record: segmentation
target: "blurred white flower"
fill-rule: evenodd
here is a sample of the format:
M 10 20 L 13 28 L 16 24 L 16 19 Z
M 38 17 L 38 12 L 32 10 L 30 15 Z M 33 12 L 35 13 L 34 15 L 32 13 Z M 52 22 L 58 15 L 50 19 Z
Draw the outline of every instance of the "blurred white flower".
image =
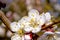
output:
M 5 30 L 6 32 L 5 28 L 4 28 L 0 26 L 0 37 L 4 37 L 5 35 Z
M 10 27 L 13 32 L 16 32 L 21 28 L 19 27 L 17 22 L 12 22 L 10 25 Z
M 36 18 L 39 14 L 39 12 L 37 10 L 33 9 L 32 9 L 28 12 L 28 16 L 32 18 Z
M 25 24 L 29 21 L 29 17 L 28 16 L 23 16 L 25 17 L 21 17 L 23 18 L 17 22 L 21 23 L 24 23 Z
M 32 5 L 27 5 L 27 10 L 31 10 L 33 8 Z
M 30 32 L 32 29 L 33 28 L 29 26 L 30 23 L 29 22 L 30 18 L 26 16 L 25 16 L 20 20 L 18 21 L 18 25 L 19 25 L 21 29 L 25 30 L 26 32 Z
M 19 36 L 21 35 L 14 33 L 16 34 L 12 36 L 11 39 L 12 40 L 22 40 L 22 36 Z
M 24 16 L 24 17 L 22 17 L 22 19 L 19 20 L 18 22 L 14 22 L 10 24 L 10 27 L 12 31 L 18 33 L 18 34 L 16 34 L 11 37 L 11 40 L 31 40 L 32 39 L 29 34 L 28 35 L 25 34 L 25 35 L 23 35 L 24 32 L 29 33 L 29 32 L 32 32 L 32 33 L 37 33 L 37 32 L 40 32 L 41 28 L 42 25 L 46 24 L 46 25 L 49 25 L 51 21 L 51 16 L 49 12 L 46 12 L 45 15 L 44 12 L 40 16 L 38 11 L 34 9 L 32 9 L 28 12 L 28 16 Z M 53 32 L 47 31 L 47 32 L 45 32 L 45 34 L 55 34 Z M 20 32 L 21 34 L 19 35 Z M 25 31 L 23 32 L 23 31 Z M 21 35 L 22 34 L 22 35 Z
M 13 17 L 15 21 L 16 19 L 16 21 L 20 19 L 20 15 L 19 17 L 18 13 L 13 13 Z
M 52 23 L 51 18 L 51 14 L 48 12 L 44 13 L 44 11 L 40 16 L 40 21 L 41 25 L 45 24 L 48 25 Z
M 38 21 L 34 20 L 36 21 L 35 23 L 33 18 L 31 18 L 27 23 L 23 24 L 24 28 L 25 31 L 28 32 L 32 31 L 33 30 L 33 28 L 36 32 L 36 30 L 38 30 L 38 29 L 36 29 L 38 27 L 39 25 L 39 32 L 41 29 L 41 28 Z M 36 26 L 36 28 L 34 29 L 34 26 L 35 28 Z M 25 20 L 24 19 L 24 21 L 25 21 Z M 37 23 L 36 24 L 36 22 L 37 22 Z
M 6 14 L 7 17 L 11 17 L 12 13 L 11 11 L 8 11 Z
M 44 13 L 43 12 L 40 16 L 40 25 L 41 25 L 45 24 L 46 20 Z
M 46 21 L 50 21 L 51 20 L 51 16 L 49 12 L 46 12 L 45 15 Z
M 23 35 L 22 36 L 16 33 L 11 37 L 11 40 L 31 40 L 32 39 L 30 35 L 31 34 L 27 34 Z
M 7 33 L 7 37 L 11 37 L 13 35 L 11 31 L 8 30 Z
M 45 25 L 48 25 L 52 23 L 51 18 L 51 14 L 48 12 L 44 13 L 46 14 L 42 13 L 42 17 L 40 18 L 42 26 L 45 22 Z
M 20 20 L 18 22 L 18 26 L 22 29 L 28 24 L 30 24 L 28 22 L 29 20 L 27 16 L 25 16 Z
M 31 32 L 33 28 L 32 27 L 28 25 L 27 27 L 27 24 L 24 28 L 25 32 Z
M 60 11 L 60 4 L 55 4 L 54 6 L 55 10 Z
M 24 30 L 27 32 L 33 32 L 34 33 L 38 32 L 42 29 L 41 28 L 39 20 L 40 21 L 39 17 L 40 19 L 39 12 L 37 10 L 33 9 L 29 11 L 28 15 L 28 19 L 29 19 L 28 23 L 25 27 Z M 37 32 L 35 32 L 35 31 L 36 31 Z

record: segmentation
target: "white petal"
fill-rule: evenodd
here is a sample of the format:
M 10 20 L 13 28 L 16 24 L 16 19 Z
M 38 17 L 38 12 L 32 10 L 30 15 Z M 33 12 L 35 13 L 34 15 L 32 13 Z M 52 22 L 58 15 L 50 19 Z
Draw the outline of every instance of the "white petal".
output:
M 48 31 L 43 34 L 55 34 L 52 32 Z
M 30 35 L 26 35 L 24 36 L 26 40 L 30 40 L 31 39 Z
M 44 14 L 40 15 L 40 25 L 42 25 L 46 22 Z
M 24 25 L 19 22 L 18 21 L 18 25 L 22 30 L 24 26 Z
M 18 22 L 22 23 L 28 21 L 28 17 L 27 16 L 23 16 L 25 17 L 21 17 L 23 18 L 18 21 Z
M 35 17 L 33 18 L 38 17 L 35 15 L 39 15 L 39 13 L 36 9 L 32 9 L 28 12 L 28 16 L 32 18 Z
M 26 24 L 30 21 L 30 18 L 26 16 L 24 17 L 20 20 L 18 22 L 25 25 Z
M 51 20 L 51 16 L 49 12 L 46 12 L 45 17 L 46 17 L 46 21 L 50 21 Z
M 4 29 L 1 25 L 0 28 L 0 37 L 4 37 L 6 32 L 4 31 L 6 31 L 5 28 Z
M 23 28 L 29 24 L 29 18 L 23 18 L 19 21 L 18 22 L 18 26 L 23 29 Z
M 10 25 L 10 27 L 13 32 L 17 32 L 20 28 L 17 23 L 18 22 L 12 22 Z
M 35 27 L 37 28 L 33 28 L 32 33 L 36 33 L 40 31 L 41 29 L 41 27 Z
M 60 34 L 60 32 L 55 32 L 56 34 Z
M 24 27 L 24 29 L 27 33 L 28 32 L 32 31 L 32 27 L 28 26 Z
M 11 31 L 8 30 L 7 33 L 7 37 L 11 37 L 13 35 Z
M 40 15 L 37 15 L 36 19 L 37 23 L 40 19 Z
M 25 39 L 23 34 L 22 39 L 23 40 Z
M 12 40 L 22 40 L 22 37 L 17 34 L 16 34 L 12 36 L 11 39 Z

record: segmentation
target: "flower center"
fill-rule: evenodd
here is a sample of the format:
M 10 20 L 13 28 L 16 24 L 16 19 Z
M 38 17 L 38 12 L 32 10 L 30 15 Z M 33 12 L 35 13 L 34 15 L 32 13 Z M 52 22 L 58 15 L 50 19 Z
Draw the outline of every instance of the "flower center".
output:
M 36 22 L 34 18 L 33 17 L 30 21 L 30 26 L 34 28 L 36 28 L 39 24 L 37 21 Z
M 24 33 L 22 29 L 20 29 L 19 31 L 18 29 L 18 34 L 22 36 Z

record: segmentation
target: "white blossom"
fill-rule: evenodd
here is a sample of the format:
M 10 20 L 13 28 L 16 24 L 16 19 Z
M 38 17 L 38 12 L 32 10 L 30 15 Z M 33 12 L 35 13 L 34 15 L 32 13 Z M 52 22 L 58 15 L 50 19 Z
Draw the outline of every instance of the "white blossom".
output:
M 45 24 L 46 20 L 44 13 L 40 15 L 40 25 L 41 25 Z
M 45 22 L 46 25 L 52 24 L 51 18 L 51 14 L 48 12 L 44 13 L 43 11 L 42 15 L 41 19 L 42 17 L 42 21 L 40 18 L 41 22 L 42 26 Z
M 51 14 L 48 12 L 46 12 L 45 15 L 46 21 L 50 21 L 51 19 Z
M 5 30 L 6 32 L 5 27 L 4 29 L 1 25 L 0 28 L 0 37 L 4 37 L 5 35 Z
M 34 33 L 39 32 L 41 30 L 40 21 L 40 16 L 38 11 L 34 9 L 33 9 L 29 11 L 28 15 L 29 19 L 28 17 L 29 21 L 27 22 L 30 23 L 26 25 L 24 29 L 27 33 L 28 32 L 32 31 Z
M 31 40 L 32 39 L 30 35 L 31 34 L 23 34 L 26 33 L 30 33 L 28 32 L 36 33 L 40 32 L 42 27 L 42 25 L 46 24 L 47 25 L 51 24 L 52 23 L 51 20 L 51 16 L 49 12 L 44 13 L 43 11 L 43 13 L 39 15 L 39 12 L 37 10 L 33 9 L 32 9 L 28 12 L 28 16 L 21 17 L 23 18 L 21 19 L 17 22 L 12 22 L 10 25 L 11 30 L 14 32 L 16 32 L 11 38 L 11 40 Z M 55 34 L 53 32 L 47 31 L 43 34 L 48 34 L 46 35 L 51 34 Z M 56 33 L 58 33 L 57 31 Z M 23 31 L 24 31 L 24 32 L 23 33 Z
M 11 40 L 22 40 L 22 36 L 20 36 L 20 35 L 15 33 L 11 38 Z
M 11 37 L 11 40 L 31 40 L 32 38 L 31 39 L 30 34 L 28 34 L 22 35 L 22 36 L 16 33 Z
M 32 18 L 36 18 L 37 16 L 38 14 L 39 16 L 39 12 L 37 11 L 38 10 L 32 9 L 28 12 L 28 16 Z
M 10 27 L 13 32 L 16 32 L 21 28 L 19 27 L 17 22 L 12 22 L 10 25 Z
M 20 20 L 19 19 L 18 24 L 20 28 L 24 28 L 27 24 L 30 24 L 28 23 L 29 19 L 27 16 L 25 16 Z
M 11 37 L 13 35 L 11 31 L 8 30 L 7 33 L 7 37 Z

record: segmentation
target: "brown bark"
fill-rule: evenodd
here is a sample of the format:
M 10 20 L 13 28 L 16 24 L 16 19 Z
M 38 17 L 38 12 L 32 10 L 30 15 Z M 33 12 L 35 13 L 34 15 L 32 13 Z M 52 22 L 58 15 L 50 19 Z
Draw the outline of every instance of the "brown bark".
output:
M 7 29 L 11 31 L 12 32 L 10 28 L 10 23 L 11 23 L 2 11 L 0 11 L 0 20 L 6 25 Z
M 60 20 L 57 20 L 55 21 L 51 24 L 47 26 L 42 27 L 42 30 L 46 29 L 50 27 L 53 27 L 53 25 L 60 23 Z

